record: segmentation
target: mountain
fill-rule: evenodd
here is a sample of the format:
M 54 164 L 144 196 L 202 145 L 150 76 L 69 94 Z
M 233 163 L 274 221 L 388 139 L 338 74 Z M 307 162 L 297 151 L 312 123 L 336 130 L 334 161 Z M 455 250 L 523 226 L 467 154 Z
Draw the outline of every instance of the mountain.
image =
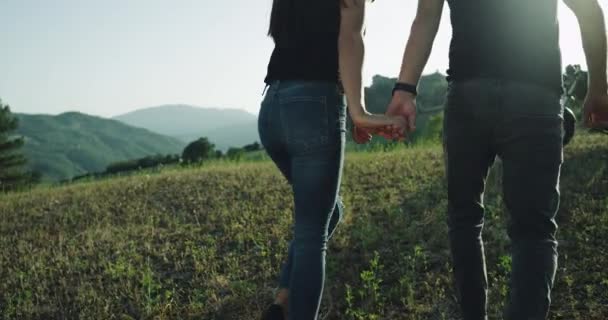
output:
M 129 125 L 144 128 L 151 131 L 177 138 L 187 143 L 202 137 L 206 137 L 215 144 L 218 149 L 225 150 L 230 147 L 241 147 L 259 140 L 257 129 L 257 116 L 244 111 L 236 109 L 203 108 L 187 105 L 164 105 L 155 107 L 141 109 L 125 114 L 117 116 L 113 118 Z
M 230 147 L 242 147 L 249 144 L 260 141 L 259 137 L 257 119 L 256 120 L 243 123 L 235 124 L 203 132 L 203 136 L 208 137 L 210 141 L 216 145 L 216 148 L 224 151 Z
M 121 122 L 74 112 L 68 112 L 56 116 L 42 115 L 16 114 L 19 120 L 19 129 L 15 132 L 25 138 L 24 152 L 28 159 L 30 168 L 43 174 L 46 180 L 57 181 L 89 172 L 96 172 L 103 171 L 110 163 L 157 154 L 172 154 L 181 153 L 185 145 L 182 141 L 143 129 L 129 126 Z

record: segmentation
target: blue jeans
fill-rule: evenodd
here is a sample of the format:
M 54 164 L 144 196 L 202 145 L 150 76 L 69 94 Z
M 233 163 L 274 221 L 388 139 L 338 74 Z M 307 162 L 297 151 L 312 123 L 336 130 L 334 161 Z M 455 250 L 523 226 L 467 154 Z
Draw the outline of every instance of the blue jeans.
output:
M 448 212 L 449 234 L 455 280 L 461 308 L 465 320 L 487 320 L 487 279 L 482 232 L 484 221 L 483 196 L 486 178 L 496 156 L 502 160 L 504 202 L 510 214 L 508 233 L 512 243 L 512 267 L 509 298 L 505 318 L 509 320 L 544 320 L 547 316 L 550 304 L 550 297 L 557 266 L 556 215 L 559 204 L 559 178 L 562 161 L 563 112 L 559 95 L 552 90 L 538 86 L 492 79 L 477 79 L 450 84 L 444 126 L 444 145 L 446 157 L 448 188 Z
M 294 196 L 294 237 L 289 247 L 288 259 L 282 271 L 280 284 L 281 288 L 289 288 L 289 316 L 291 320 L 306 320 L 317 319 L 325 278 L 325 259 L 328 239 L 341 219 L 342 206 L 338 196 L 344 157 L 346 109 L 337 85 L 333 83 L 294 81 L 277 81 L 270 86 L 262 103 L 259 118 L 259 130 L 261 141 L 268 154 L 291 185 Z

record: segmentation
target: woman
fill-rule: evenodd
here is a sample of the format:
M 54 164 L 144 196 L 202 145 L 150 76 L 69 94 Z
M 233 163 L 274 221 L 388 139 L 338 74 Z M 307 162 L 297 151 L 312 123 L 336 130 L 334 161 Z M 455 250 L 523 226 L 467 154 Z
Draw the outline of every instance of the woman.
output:
M 402 118 L 368 114 L 364 107 L 362 93 L 362 69 L 364 48 L 362 34 L 365 0 L 274 0 L 271 16 L 269 35 L 274 39 L 275 48 L 270 61 L 265 81 L 269 86 L 261 107 L 259 119 L 259 130 L 262 143 L 270 156 L 291 185 L 294 193 L 294 238 L 289 247 L 288 259 L 281 273 L 279 288 L 275 302 L 263 315 L 263 319 L 316 319 L 323 289 L 325 273 L 325 256 L 327 241 L 340 221 L 343 209 L 338 197 L 344 153 L 346 112 L 342 92 L 346 95 L 349 113 L 357 130 L 354 136 L 358 142 L 368 142 L 371 132 L 402 136 L 406 125 Z

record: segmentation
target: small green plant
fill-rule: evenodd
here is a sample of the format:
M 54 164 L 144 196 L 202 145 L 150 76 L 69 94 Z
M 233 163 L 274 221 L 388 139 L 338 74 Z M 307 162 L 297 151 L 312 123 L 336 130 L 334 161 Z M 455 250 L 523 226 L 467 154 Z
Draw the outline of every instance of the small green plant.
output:
M 380 263 L 380 256 L 378 252 L 374 252 L 374 257 L 370 260 L 369 269 L 365 270 L 360 273 L 360 277 L 361 283 L 358 289 L 353 290 L 352 286 L 347 285 L 346 301 L 348 306 L 345 314 L 352 319 L 360 320 L 367 319 L 371 320 L 380 319 L 384 312 L 385 302 L 385 298 L 382 294 L 381 290 L 382 280 L 380 275 L 383 267 Z

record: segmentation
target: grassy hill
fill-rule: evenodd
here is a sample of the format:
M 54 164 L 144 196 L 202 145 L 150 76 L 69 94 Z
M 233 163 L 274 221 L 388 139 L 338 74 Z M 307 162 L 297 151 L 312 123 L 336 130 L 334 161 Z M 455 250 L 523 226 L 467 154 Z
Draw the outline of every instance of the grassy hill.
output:
M 270 300 L 278 269 L 285 256 L 291 216 L 291 190 L 270 162 L 218 163 L 184 170 L 172 169 L 153 175 L 139 175 L 0 196 L 0 309 L 4 319 L 254 319 Z M 330 245 L 328 260 L 328 279 L 322 310 L 324 319 L 459 319 L 451 282 L 445 220 L 446 196 L 441 152 L 438 146 L 385 152 L 348 154 L 342 191 L 347 207 L 347 217 Z M 589 320 L 608 319 L 608 176 L 608 137 L 579 135 L 567 149 L 562 182 L 562 205 L 558 216 L 560 247 L 559 267 L 550 319 Z M 505 225 L 506 217 L 499 193 L 500 177 L 493 172 L 486 195 L 488 214 L 485 234 L 490 284 L 490 319 L 499 318 L 505 300 L 510 263 Z
M 17 114 L 19 121 L 19 127 L 16 133 L 25 137 L 26 143 L 24 149 L 31 169 L 41 172 L 47 180 L 59 180 L 90 172 L 103 171 L 110 163 L 157 154 L 168 154 L 181 153 L 185 144 L 179 140 L 154 133 L 144 129 L 131 127 L 120 122 L 74 112 L 68 112 L 56 116 L 44 115 Z
M 164 105 L 139 110 L 115 117 L 115 119 L 130 125 L 143 128 L 179 139 L 187 143 L 202 137 L 207 137 L 215 144 L 218 149 L 225 150 L 231 147 L 241 147 L 259 140 L 257 129 L 257 117 L 243 110 L 233 109 L 204 108 L 187 105 Z

